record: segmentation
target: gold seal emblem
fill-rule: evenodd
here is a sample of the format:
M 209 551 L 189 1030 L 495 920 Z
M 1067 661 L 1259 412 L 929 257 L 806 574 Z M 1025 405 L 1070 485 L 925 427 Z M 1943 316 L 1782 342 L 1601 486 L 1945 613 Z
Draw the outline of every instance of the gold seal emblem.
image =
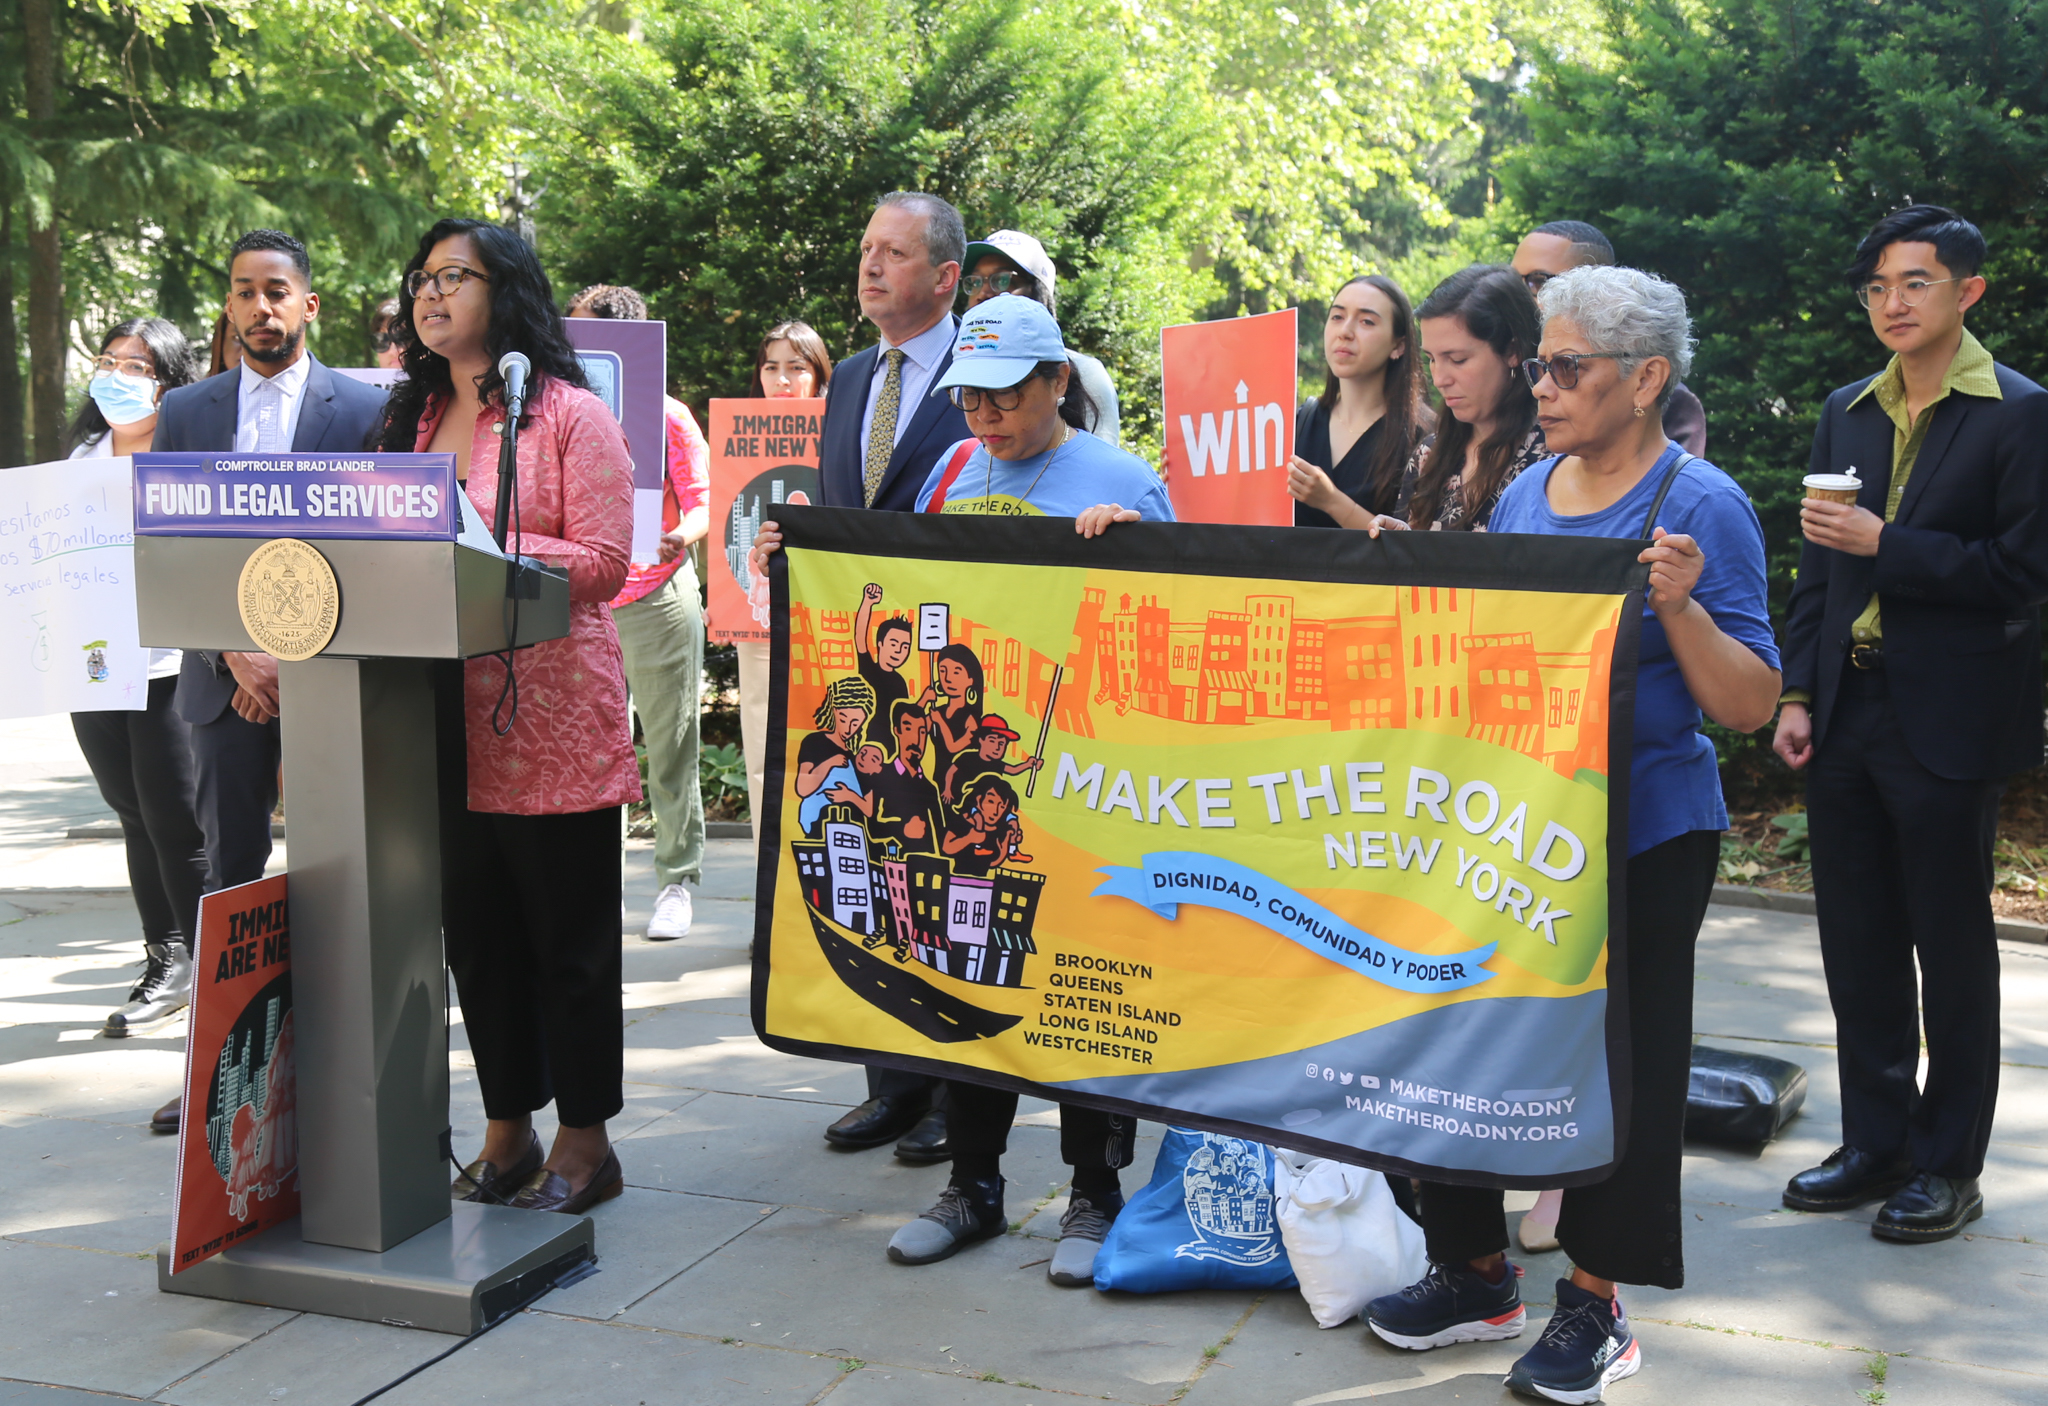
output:
M 338 625 L 341 602 L 337 578 L 327 560 L 309 543 L 289 538 L 266 541 L 249 556 L 240 574 L 237 598 L 241 619 L 247 632 L 260 648 L 281 661 L 297 662 L 312 658 L 328 645 Z

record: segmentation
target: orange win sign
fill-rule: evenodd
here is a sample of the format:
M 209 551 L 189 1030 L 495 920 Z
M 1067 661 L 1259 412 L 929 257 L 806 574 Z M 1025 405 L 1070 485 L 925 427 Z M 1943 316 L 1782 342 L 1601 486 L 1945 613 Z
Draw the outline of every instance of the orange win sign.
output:
M 1164 427 L 1168 485 L 1177 517 L 1183 521 L 1261 525 L 1292 525 L 1294 508 L 1286 487 L 1286 464 L 1292 453 L 1296 385 L 1297 310 L 1164 328 L 1162 334 Z

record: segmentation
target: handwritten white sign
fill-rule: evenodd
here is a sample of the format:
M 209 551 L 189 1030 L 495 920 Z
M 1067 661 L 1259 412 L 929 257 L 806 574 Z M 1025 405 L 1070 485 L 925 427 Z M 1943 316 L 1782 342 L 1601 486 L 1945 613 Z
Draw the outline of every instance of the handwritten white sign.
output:
M 143 709 L 147 701 L 147 652 L 139 642 L 134 580 L 132 470 L 129 457 L 64 461 L 0 470 L 0 718 L 29 717 L 61 712 Z

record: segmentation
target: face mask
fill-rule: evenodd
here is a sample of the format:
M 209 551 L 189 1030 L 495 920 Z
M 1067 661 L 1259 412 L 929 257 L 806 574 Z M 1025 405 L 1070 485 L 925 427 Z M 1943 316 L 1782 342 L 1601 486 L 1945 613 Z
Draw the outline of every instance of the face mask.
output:
M 104 417 L 111 426 L 124 427 L 148 419 L 155 413 L 156 386 L 154 382 L 116 373 L 95 374 L 89 385 L 89 393 Z

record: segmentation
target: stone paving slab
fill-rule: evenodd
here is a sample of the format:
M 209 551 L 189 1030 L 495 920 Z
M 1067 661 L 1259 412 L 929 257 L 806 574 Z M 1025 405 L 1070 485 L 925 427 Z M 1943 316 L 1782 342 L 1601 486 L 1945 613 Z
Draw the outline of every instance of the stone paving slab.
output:
M 1044 1275 L 1050 1247 L 1045 1240 L 1009 1235 L 974 1246 L 939 1264 L 913 1268 L 889 1264 L 882 1250 L 901 1217 L 783 1209 L 623 1315 L 621 1321 L 920 1368 L 1034 1381 L 1039 1387 L 1132 1402 L 1165 1402 L 1200 1362 L 1203 1348 L 1218 1341 L 1244 1313 L 1247 1295 L 1207 1292 L 1109 1300 L 1094 1291 L 1055 1288 Z
M 632 1183 L 621 1196 L 594 1209 L 600 1255 L 597 1274 L 548 1295 L 543 1303 L 547 1311 L 598 1320 L 613 1318 L 737 1237 L 753 1229 L 778 1208 L 772 1205 L 653 1189 Z
M 449 1336 L 311 1314 L 298 1314 L 257 1339 L 220 1358 L 156 1396 L 155 1400 L 184 1406 L 346 1406 L 451 1347 L 457 1341 Z
M 914 1166 L 894 1157 L 888 1146 L 849 1152 L 825 1144 L 821 1133 L 834 1114 L 814 1103 L 709 1093 L 617 1142 L 621 1163 L 634 1184 L 749 1201 L 844 1212 L 872 1211 L 894 1216 L 897 1225 L 933 1205 L 949 1174 L 948 1165 Z M 1006 1209 L 1013 1220 L 1024 1217 L 1050 1184 L 1066 1182 L 1065 1167 L 1059 1160 L 1056 1131 L 1026 1125 L 1013 1132 L 1004 1172 L 1016 1188 Z M 884 1232 L 872 1255 L 879 1262 L 889 1232 Z
M 0 1377 L 136 1395 L 152 1394 L 287 1320 L 292 1315 L 273 1309 L 156 1292 L 154 1257 L 133 1257 L 0 1241 Z
M 15 1117 L 0 1129 L 0 1236 L 46 1244 L 130 1254 L 150 1254 L 170 1233 L 176 1140 L 135 1127 L 67 1119 Z
M 1056 1394 L 1027 1382 L 993 1382 L 971 1377 L 916 1371 L 907 1368 L 868 1366 L 841 1380 L 824 1400 L 832 1406 L 1066 1406 L 1075 1399 L 1066 1393 Z
M 471 1403 L 547 1403 L 558 1406 L 806 1406 L 846 1373 L 839 1359 L 720 1343 L 716 1340 L 557 1316 L 543 1312 L 521 1314 L 378 1400 L 391 1406 L 467 1406 Z

